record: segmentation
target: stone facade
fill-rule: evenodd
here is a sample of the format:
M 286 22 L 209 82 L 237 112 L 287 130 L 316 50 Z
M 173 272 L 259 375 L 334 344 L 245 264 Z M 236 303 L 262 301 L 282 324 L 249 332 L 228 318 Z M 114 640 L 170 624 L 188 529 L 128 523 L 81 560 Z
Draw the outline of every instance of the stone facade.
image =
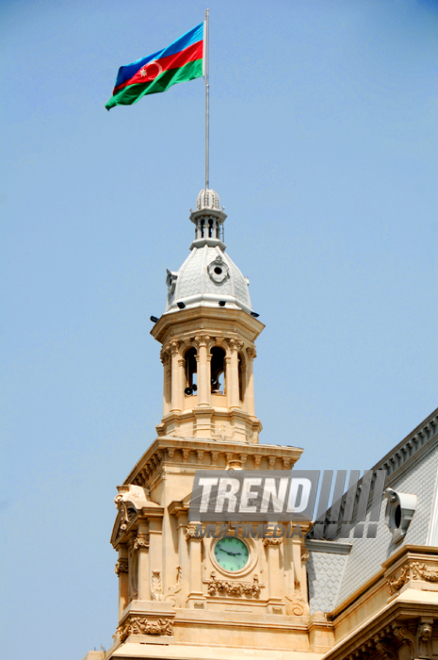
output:
M 215 560 L 215 539 L 198 537 L 187 516 L 196 469 L 292 470 L 303 451 L 298 448 L 258 442 L 262 425 L 255 412 L 253 367 L 256 356 L 255 341 L 264 327 L 251 308 L 247 281 L 226 254 L 221 231 L 225 217 L 215 191 L 201 191 L 195 212 L 190 215 L 196 230 L 191 255 L 178 272 L 167 271 L 168 298 L 165 314 L 155 323 L 151 334 L 160 343 L 163 368 L 163 417 L 157 428 L 157 436 L 120 487 L 115 500 L 117 511 L 111 542 L 118 555 L 115 570 L 119 586 L 118 619 L 112 648 L 107 652 L 90 652 L 85 660 L 152 658 L 215 660 L 250 658 L 272 660 L 379 660 L 438 659 L 438 547 L 438 483 L 438 414 L 437 410 L 373 469 L 386 469 L 392 491 L 414 495 L 419 505 L 407 522 L 407 533 L 393 535 L 385 523 L 386 499 L 382 504 L 376 539 L 312 539 L 312 520 L 300 524 L 303 534 L 281 539 L 241 538 L 248 550 L 248 561 L 241 570 L 227 571 Z

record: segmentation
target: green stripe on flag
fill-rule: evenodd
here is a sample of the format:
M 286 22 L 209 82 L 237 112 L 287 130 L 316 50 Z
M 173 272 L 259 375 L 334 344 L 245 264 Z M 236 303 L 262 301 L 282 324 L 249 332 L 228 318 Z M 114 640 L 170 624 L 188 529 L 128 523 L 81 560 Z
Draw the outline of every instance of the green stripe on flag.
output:
M 179 69 L 174 69 L 165 71 L 160 74 L 153 80 L 146 83 L 134 84 L 124 88 L 114 95 L 107 103 L 105 107 L 109 110 L 117 105 L 130 105 L 136 102 L 145 95 L 167 91 L 173 85 L 182 82 L 188 81 L 202 76 L 203 72 L 202 59 L 189 62 Z

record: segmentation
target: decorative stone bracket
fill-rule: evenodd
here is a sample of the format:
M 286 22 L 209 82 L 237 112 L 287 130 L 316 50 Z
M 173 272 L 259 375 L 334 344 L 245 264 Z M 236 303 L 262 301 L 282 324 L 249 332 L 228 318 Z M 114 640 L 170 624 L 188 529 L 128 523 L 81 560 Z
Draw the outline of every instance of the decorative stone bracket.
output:
M 118 576 L 122 573 L 128 573 L 129 569 L 128 558 L 119 558 L 115 565 L 115 572 Z

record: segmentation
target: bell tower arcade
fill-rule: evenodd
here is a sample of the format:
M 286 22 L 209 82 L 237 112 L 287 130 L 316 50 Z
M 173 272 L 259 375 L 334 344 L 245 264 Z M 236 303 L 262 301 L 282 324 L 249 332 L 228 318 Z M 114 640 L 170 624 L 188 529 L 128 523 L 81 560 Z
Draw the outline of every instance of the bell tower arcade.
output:
M 196 210 L 191 213 L 190 219 L 195 225 L 195 238 L 190 247 L 191 253 L 177 272 L 167 271 L 168 294 L 166 311 L 152 329 L 151 334 L 162 344 L 161 355 L 163 366 L 163 418 L 157 429 L 158 435 L 229 440 L 257 444 L 262 425 L 255 415 L 253 365 L 256 354 L 254 342 L 264 327 L 251 307 L 247 280 L 225 252 L 226 247 L 223 241 L 223 226 L 226 216 L 220 208 L 217 192 L 203 189 L 198 196 Z

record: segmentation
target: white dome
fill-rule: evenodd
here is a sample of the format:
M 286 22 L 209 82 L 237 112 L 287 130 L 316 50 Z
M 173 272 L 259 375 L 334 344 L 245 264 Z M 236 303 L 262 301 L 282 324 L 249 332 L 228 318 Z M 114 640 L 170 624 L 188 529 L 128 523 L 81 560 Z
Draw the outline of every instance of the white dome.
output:
M 200 191 L 197 198 L 196 209 L 198 210 L 209 209 L 213 209 L 220 210 L 220 204 L 219 197 L 216 191 L 209 189 L 205 189 Z
M 249 313 L 252 311 L 248 287 L 249 282 L 230 258 L 218 245 L 214 246 L 205 244 L 201 247 L 193 247 L 190 254 L 181 267 L 178 272 L 167 271 L 167 280 L 168 292 L 166 312 L 178 311 L 178 303 L 184 303 L 184 307 L 191 308 L 200 306 L 217 307 L 220 301 L 224 301 L 227 308 L 239 308 Z

